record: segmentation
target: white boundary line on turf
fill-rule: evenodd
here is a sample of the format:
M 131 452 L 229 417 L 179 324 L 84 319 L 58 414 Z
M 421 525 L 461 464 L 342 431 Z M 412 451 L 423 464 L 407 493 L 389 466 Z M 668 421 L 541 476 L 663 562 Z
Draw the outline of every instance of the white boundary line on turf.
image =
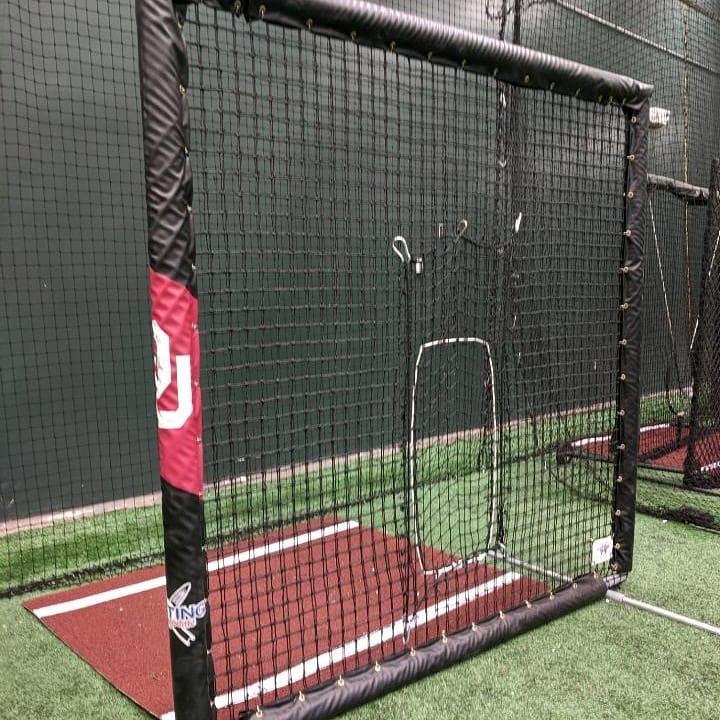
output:
M 208 563 L 208 572 L 216 572 L 222 569 L 309 544 L 321 539 L 352 530 L 360 526 L 357 521 L 346 521 L 290 537 L 214 560 Z M 46 618 L 91 607 L 108 602 L 160 588 L 165 586 L 166 582 L 164 575 L 139 582 L 78 598 L 74 600 L 57 603 L 38 608 L 32 611 L 38 618 Z
M 219 709 L 246 702 L 259 697 L 264 693 L 276 691 L 330 666 L 335 663 L 366 651 L 403 635 L 405 631 L 405 621 L 400 619 L 375 631 L 365 634 L 331 650 L 297 664 L 286 670 L 251 684 L 241 689 L 219 695 L 215 698 L 215 706 Z M 499 588 L 513 583 L 522 578 L 521 574 L 514 572 L 508 572 L 446 599 L 418 612 L 410 623 L 411 630 L 417 628 L 454 611 L 465 605 L 494 592 Z M 175 720 L 175 713 L 171 711 L 161 715 L 161 720 Z
M 664 429 L 672 426 L 670 423 L 660 423 L 655 425 L 645 426 L 640 428 L 640 434 L 645 433 L 660 429 Z
M 609 441 L 611 436 L 605 435 L 606 436 L 589 437 L 574 441 L 571 444 L 572 447 L 581 447 L 592 444 L 596 443 Z
M 611 435 L 603 435 L 605 436 L 590 437 L 574 441 L 571 443 L 572 447 L 582 447 L 594 443 L 607 441 L 611 439 Z M 656 430 L 670 427 L 670 423 L 663 423 L 642 427 L 640 429 L 640 434 L 650 432 Z

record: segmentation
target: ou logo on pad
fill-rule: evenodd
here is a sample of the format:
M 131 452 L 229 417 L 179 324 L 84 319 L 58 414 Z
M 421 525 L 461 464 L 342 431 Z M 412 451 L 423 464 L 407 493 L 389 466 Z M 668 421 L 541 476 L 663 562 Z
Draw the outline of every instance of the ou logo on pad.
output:
M 170 337 L 160 326 L 154 319 L 152 323 L 155 351 L 156 408 L 159 428 L 167 430 L 176 430 L 183 427 L 193 413 L 191 359 L 190 355 L 175 355 L 175 368 L 177 396 L 176 407 L 171 409 L 161 408 L 161 400 L 172 384 L 172 358 Z

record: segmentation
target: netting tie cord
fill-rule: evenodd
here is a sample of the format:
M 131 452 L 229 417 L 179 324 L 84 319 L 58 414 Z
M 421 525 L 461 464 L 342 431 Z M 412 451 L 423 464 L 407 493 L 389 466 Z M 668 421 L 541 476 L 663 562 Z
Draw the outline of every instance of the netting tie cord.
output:
M 392 247 L 393 251 L 400 259 L 403 264 L 407 264 L 411 261 L 411 257 L 406 239 L 401 236 L 396 236 L 392 242 Z
M 458 241 L 464 236 L 468 228 L 468 222 L 466 219 L 462 219 L 456 226 L 455 236 L 455 240 Z

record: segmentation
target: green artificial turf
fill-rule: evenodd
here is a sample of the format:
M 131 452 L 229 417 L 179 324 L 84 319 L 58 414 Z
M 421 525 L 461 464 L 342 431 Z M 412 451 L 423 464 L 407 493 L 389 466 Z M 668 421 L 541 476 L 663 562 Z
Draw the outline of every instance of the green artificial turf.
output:
M 372 457 L 358 459 L 351 455 L 322 463 L 320 468 L 306 469 L 300 464 L 287 474 L 267 472 L 263 480 L 223 482 L 207 489 L 206 512 L 208 538 L 236 537 L 252 535 L 318 516 L 338 515 L 366 520 L 371 515 L 390 533 L 404 533 L 403 489 L 406 481 L 406 466 L 400 451 L 375 451 Z M 0 594 L 8 594 L 42 582 L 101 576 L 113 566 L 131 567 L 162 559 L 163 540 L 159 506 L 126 508 L 11 534 L 0 539 Z M 536 496 L 538 488 L 553 486 L 546 482 L 546 460 L 554 461 L 557 443 L 563 438 L 601 432 L 608 418 L 605 410 L 543 421 L 542 443 L 535 437 L 532 425 L 518 424 L 504 433 L 504 482 L 510 489 L 507 507 L 524 508 L 531 504 L 539 515 L 548 513 L 547 498 Z M 449 469 L 462 481 L 475 471 L 480 451 L 488 454 L 488 437 L 482 441 L 476 438 L 455 440 L 446 445 L 432 445 L 419 451 L 416 462 L 423 476 L 418 482 L 427 487 L 443 484 L 452 486 L 445 474 Z M 579 473 L 607 476 L 607 464 L 584 465 L 562 470 L 577 485 Z M 530 528 L 524 527 L 523 538 L 531 538 Z M 606 486 L 605 501 L 609 498 Z
M 599 603 L 507 643 L 499 648 L 383 698 L 350 714 L 353 720 L 369 720 L 392 717 L 399 719 L 472 718 L 513 719 L 539 718 L 648 719 L 708 719 L 717 717 L 716 695 L 720 688 L 717 674 L 720 667 L 717 638 L 711 638 L 625 608 Z M 687 666 L 691 656 L 694 666 Z
M 466 718 L 519 719 L 535 718 L 665 720 L 715 720 L 720 692 L 720 639 L 630 608 L 601 602 L 510 641 L 493 650 L 348 713 L 350 720 Z M 93 718 L 97 720 L 130 720 L 147 716 L 113 689 L 21 608 L 21 598 L 0 601 L 0 616 L 4 645 L 0 661 L 0 705 L 7 720 Z M 720 622 L 720 545 L 716 536 L 681 525 L 640 516 L 637 526 L 636 568 L 622 590 L 632 595 L 711 622 Z
M 348 714 L 352 718 L 535 718 L 716 718 L 716 697 L 720 695 L 720 640 L 627 607 L 599 603 Z M 611 465 L 579 460 L 556 464 L 554 438 L 602 432 L 603 412 L 546 423 L 545 454 L 525 454 L 537 446 L 527 426 L 516 426 L 506 437 L 511 458 L 500 477 L 506 550 L 513 555 L 570 573 L 588 572 L 590 540 L 610 532 Z M 335 514 L 401 534 L 406 528 L 403 463 L 400 453 L 387 452 L 380 458 L 358 459 L 268 482 L 232 483 L 212 494 L 206 513 L 210 537 L 220 534 L 222 518 L 234 518 L 239 535 L 252 533 L 256 527 L 282 527 L 296 518 Z M 4 647 L 0 660 L 0 716 L 4 718 L 143 718 L 145 714 L 121 696 L 21 608 L 22 597 L 0 601 Z M 84 568 L 98 576 L 106 563 L 133 556 L 133 563 L 160 557 L 162 537 L 157 506 L 115 512 L 6 537 L 0 560 L 0 574 L 11 586 Z M 638 516 L 634 570 L 623 589 L 629 595 L 720 625 L 720 537 L 681 524 Z M 416 504 L 422 542 L 458 555 L 470 552 L 487 542 L 492 499 L 490 474 L 478 466 L 478 457 L 488 450 L 473 439 L 441 447 L 431 446 L 418 453 Z M 656 485 L 641 482 L 638 500 L 650 502 Z
M 678 473 L 666 473 L 640 468 L 639 473 L 637 500 L 638 511 L 654 516 L 688 523 L 720 532 L 720 489 L 701 492 L 686 488 L 683 483 L 683 476 Z M 653 482 L 658 479 L 663 482 Z
M 145 719 L 149 716 L 114 689 L 99 675 L 52 635 L 32 616 L 21 605 L 23 597 L 0 601 L 0 627 L 2 631 L 3 647 L 0 657 L 0 716 L 5 720 L 46 720 L 112 719 L 122 720 Z
M 720 537 L 716 534 L 677 523 L 638 516 L 634 556 L 635 568 L 622 588 L 627 594 L 712 624 L 720 626 Z M 716 651 L 720 656 L 720 638 L 715 638 Z

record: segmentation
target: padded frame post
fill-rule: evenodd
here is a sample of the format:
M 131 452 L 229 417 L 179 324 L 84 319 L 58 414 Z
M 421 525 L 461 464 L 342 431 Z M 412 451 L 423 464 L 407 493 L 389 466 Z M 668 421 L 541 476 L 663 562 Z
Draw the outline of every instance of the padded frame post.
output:
M 624 214 L 625 226 L 622 235 L 622 248 L 619 271 L 620 281 L 618 349 L 616 448 L 615 467 L 613 533 L 614 548 L 610 568 L 616 575 L 631 571 L 633 559 L 637 472 L 637 457 L 640 427 L 640 382 L 642 326 L 643 266 L 648 198 L 647 183 L 647 163 L 649 116 L 650 105 L 647 98 L 639 97 L 622 105 L 626 120 L 626 166 L 624 196 L 625 202 Z
M 202 409 L 200 387 L 200 348 L 192 210 L 192 179 L 189 155 L 188 62 L 182 31 L 185 9 L 169 0 L 136 0 L 146 183 L 150 288 L 156 374 L 156 397 L 165 553 L 167 604 L 175 716 L 177 720 L 209 720 L 214 717 L 214 678 L 210 646 L 207 567 L 203 499 Z

